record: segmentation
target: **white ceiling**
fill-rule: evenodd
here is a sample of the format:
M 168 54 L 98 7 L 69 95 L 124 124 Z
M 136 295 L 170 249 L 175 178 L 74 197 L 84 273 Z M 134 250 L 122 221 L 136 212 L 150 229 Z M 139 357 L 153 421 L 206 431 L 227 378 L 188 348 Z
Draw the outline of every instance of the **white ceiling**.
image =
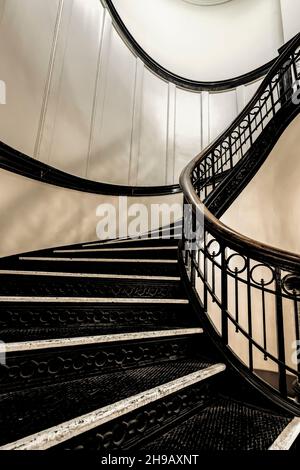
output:
M 113 0 L 115 6 L 125 24 L 135 39 L 148 54 L 161 65 L 179 75 L 196 80 L 211 81 L 231 78 L 248 72 L 276 57 L 278 48 L 283 44 L 283 37 L 280 4 L 279 0 L 127 0 Z M 210 6 L 203 5 L 209 2 Z M 198 5 L 192 4 L 198 1 Z

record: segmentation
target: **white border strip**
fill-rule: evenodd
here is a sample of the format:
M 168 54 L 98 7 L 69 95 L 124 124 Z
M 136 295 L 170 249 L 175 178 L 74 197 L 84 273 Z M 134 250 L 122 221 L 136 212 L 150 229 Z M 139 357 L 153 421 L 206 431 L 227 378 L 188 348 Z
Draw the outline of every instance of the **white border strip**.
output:
M 147 297 L 139 298 L 112 298 L 90 297 L 50 297 L 28 296 L 0 296 L 0 302 L 13 302 L 17 303 L 30 302 L 37 303 L 35 302 L 48 303 L 94 303 L 129 304 L 133 303 L 134 304 L 189 304 L 189 301 L 186 299 L 168 299 L 146 298 Z
M 106 279 L 119 279 L 142 280 L 148 280 L 171 281 L 180 281 L 180 277 L 164 276 L 138 275 L 109 274 L 82 273 L 75 273 L 55 272 L 33 271 L 7 270 L 0 270 L 0 275 L 16 275 L 27 276 L 25 275 L 34 276 L 39 276 L 62 277 L 87 278 Z
M 145 251 L 177 251 L 179 247 L 173 246 L 167 246 L 163 247 L 151 247 L 129 248 L 113 248 L 115 247 L 109 248 L 95 248 L 87 249 L 89 248 L 83 249 L 63 249 L 53 250 L 53 253 L 77 253 L 98 252 L 127 252 L 138 251 L 136 252 Z
M 0 450 L 45 450 L 62 443 L 79 435 L 96 428 L 112 420 L 129 413 L 137 409 L 154 402 L 224 371 L 226 366 L 220 363 L 187 375 L 125 399 L 63 423 L 19 440 L 0 447 Z
M 142 234 L 140 238 L 131 238 L 127 237 L 117 239 L 109 240 L 101 240 L 82 244 L 83 247 L 102 245 L 123 243 L 126 242 L 136 242 L 156 240 L 175 240 L 179 241 L 181 237 L 182 228 L 182 224 L 176 226 L 172 228 L 167 227 L 162 229 L 156 229 L 153 231 L 148 233 Z M 174 230 L 177 237 L 175 238 L 174 234 Z
M 300 433 L 300 419 L 299 417 L 295 417 L 285 428 L 270 447 L 269 446 L 269 450 L 289 450 L 299 435 Z
M 95 242 L 80 245 L 83 247 L 103 246 L 114 245 L 119 245 L 123 243 L 137 243 L 141 242 L 148 241 L 150 242 L 154 240 L 154 241 L 161 240 L 161 241 L 168 240 L 179 241 L 179 239 L 172 238 L 168 237 L 158 236 L 152 236 L 143 238 L 135 239 L 126 238 L 122 239 L 110 240 Z M 178 247 L 175 244 L 176 248 Z
M 195 335 L 203 333 L 202 328 L 187 328 L 183 329 L 179 329 L 155 331 L 147 331 L 115 334 L 111 334 L 92 336 L 68 338 L 64 338 L 41 340 L 18 342 L 5 344 L 5 352 L 7 353 L 36 350 L 68 347 L 98 344 L 102 344 L 116 342 L 131 341 L 145 339 L 151 339 L 169 337 L 174 337 L 190 335 Z
M 86 262 L 109 263 L 140 263 L 145 264 L 143 263 L 163 264 L 161 263 L 168 264 L 177 264 L 178 260 L 160 259 L 133 259 L 111 258 L 66 258 L 44 257 L 27 257 L 20 256 L 18 260 L 27 261 L 44 261 L 67 262 Z

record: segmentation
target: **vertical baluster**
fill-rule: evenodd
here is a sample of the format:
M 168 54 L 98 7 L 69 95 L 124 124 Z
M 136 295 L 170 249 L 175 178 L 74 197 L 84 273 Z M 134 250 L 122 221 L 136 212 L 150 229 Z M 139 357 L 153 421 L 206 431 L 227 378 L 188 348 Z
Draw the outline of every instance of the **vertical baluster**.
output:
M 222 337 L 224 344 L 228 345 L 228 287 L 228 280 L 227 265 L 226 252 L 226 248 L 223 244 L 221 247 L 221 291 L 222 313 Z
M 203 245 L 204 263 L 204 293 L 203 291 L 204 300 L 203 298 L 204 308 L 205 312 L 207 312 L 207 300 L 208 296 L 207 287 L 207 246 L 207 233 L 208 232 L 204 231 L 204 247 Z
M 191 261 L 191 282 L 192 286 L 195 286 L 196 282 L 196 275 L 195 277 L 196 269 L 196 263 L 197 235 L 196 231 L 197 229 L 196 212 L 192 212 L 191 216 L 192 218 L 192 224 L 191 228 L 192 230 L 193 238 L 190 251 Z
M 298 89 L 297 77 L 298 79 L 298 74 L 296 62 L 295 55 L 293 55 L 292 70 L 292 84 L 296 86 Z
M 260 117 L 261 133 L 264 129 L 264 120 L 262 112 L 263 106 L 261 103 L 261 100 L 259 100 L 259 113 Z
M 251 286 L 250 265 L 250 261 L 248 257 L 246 262 L 247 270 L 247 303 L 248 325 L 248 333 L 250 337 L 251 340 L 252 338 L 252 307 L 251 290 Z M 252 373 L 253 369 L 253 345 L 251 341 L 249 339 L 249 368 Z
M 295 330 L 296 340 L 298 343 L 300 339 L 299 324 L 299 315 L 298 306 L 297 291 L 295 290 L 293 290 L 293 294 L 294 298 L 293 303 L 294 301 L 294 307 L 295 325 Z
M 215 167 L 216 163 L 216 158 L 214 152 L 212 152 L 212 157 L 211 155 L 212 161 L 212 171 L 211 169 L 212 183 L 213 188 L 214 190 L 216 186 L 215 181 L 215 177 L 216 171 Z
M 232 142 L 231 133 L 229 136 L 229 150 L 228 148 L 229 152 L 229 157 L 230 169 L 234 168 L 233 167 L 233 153 Z
M 271 83 L 270 88 L 270 92 L 271 102 L 273 114 L 274 117 L 276 113 L 274 99 L 273 91 L 274 91 Z
M 267 344 L 266 325 L 266 316 L 265 297 L 265 290 L 264 279 L 261 279 L 261 287 L 262 301 L 262 305 L 263 325 L 263 346 L 265 353 L 267 350 Z M 268 360 L 268 356 L 264 353 L 264 360 Z
M 212 256 L 212 292 L 215 296 L 215 253 L 216 255 L 215 251 L 213 251 Z M 214 297 L 212 297 L 213 302 L 215 302 Z
M 249 132 L 250 146 L 254 145 L 253 144 L 253 138 L 251 126 L 251 117 L 249 113 L 248 118 L 248 126 Z
M 292 66 L 291 68 L 292 62 L 290 58 L 283 66 L 282 70 L 279 73 L 280 77 L 280 81 L 281 101 L 282 105 L 289 101 L 291 97 L 292 93 L 293 78 L 292 77 Z
M 238 269 L 239 268 L 235 267 L 235 280 L 234 278 L 235 286 L 235 318 L 238 325 L 239 322 L 239 303 L 238 284 Z M 235 330 L 238 334 L 239 330 L 239 329 L 237 325 L 236 326 Z
M 278 267 L 275 270 L 275 280 L 276 288 L 275 292 L 276 298 L 276 314 L 277 336 L 277 340 L 278 358 L 283 364 L 278 364 L 279 372 L 279 391 L 285 398 L 287 395 L 286 369 L 284 365 L 285 361 L 285 347 L 284 330 L 283 313 L 281 279 L 281 271 Z
M 298 301 L 297 294 L 299 295 L 300 293 L 298 289 L 298 291 L 294 289 L 293 291 L 294 299 L 294 306 L 295 326 L 296 346 L 296 351 L 298 355 L 300 336 L 299 326 L 300 318 L 299 314 L 300 314 L 298 307 Z M 296 387 L 300 390 L 300 361 L 298 360 L 297 364 L 298 374 L 297 383 Z
M 183 217 L 182 236 L 182 244 L 184 251 L 184 258 L 185 266 L 189 265 L 188 264 L 188 249 L 187 244 L 186 233 L 188 230 L 188 220 L 187 220 L 189 216 L 187 212 L 187 203 L 186 198 L 184 198 L 183 205 Z
M 242 128 L 238 127 L 238 133 L 240 153 L 240 158 L 241 160 L 243 156 L 244 156 L 242 144 L 241 135 L 241 129 Z
M 233 147 L 232 134 L 230 134 L 229 139 L 229 147 L 230 163 L 230 168 L 232 169 L 234 167 L 233 156 Z
M 204 186 L 205 198 L 206 198 L 208 194 L 207 187 L 207 182 L 206 182 L 208 178 L 207 165 L 207 159 L 205 158 L 204 166 L 205 170 L 204 168 L 205 181 Z

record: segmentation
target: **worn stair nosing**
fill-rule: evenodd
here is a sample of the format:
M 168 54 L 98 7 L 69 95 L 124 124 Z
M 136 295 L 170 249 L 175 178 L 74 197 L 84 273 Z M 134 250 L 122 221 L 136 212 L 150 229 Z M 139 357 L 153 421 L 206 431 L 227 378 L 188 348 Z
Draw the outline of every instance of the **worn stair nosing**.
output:
M 176 276 L 166 276 L 144 275 L 109 274 L 87 273 L 75 273 L 47 271 L 37 271 L 9 270 L 0 270 L 0 275 L 5 275 L 38 276 L 63 277 L 85 278 L 108 279 L 115 279 L 122 280 L 120 279 L 141 280 L 147 280 L 170 281 L 180 281 L 180 277 Z
M 299 417 L 295 417 L 284 429 L 269 448 L 269 450 L 289 450 L 295 441 L 298 437 L 300 433 L 300 419 Z
M 31 296 L 0 296 L 0 302 L 14 302 L 19 303 L 28 302 L 37 303 L 35 302 L 44 303 L 95 303 L 126 304 L 170 304 L 189 304 L 189 300 L 185 299 L 172 299 L 167 298 L 163 299 L 155 298 L 149 298 L 145 297 L 141 298 L 112 298 L 90 297 L 59 297 L 55 296 L 53 297 Z
M 6 353 L 47 349 L 98 344 L 102 344 L 147 339 L 151 339 L 183 336 L 190 335 L 195 335 L 203 333 L 202 328 L 182 328 L 180 329 L 133 332 L 125 333 L 88 336 L 69 338 L 59 338 L 42 340 L 24 341 L 19 342 L 5 343 L 4 347 Z
M 42 257 L 24 256 L 26 257 L 20 256 L 19 259 L 21 261 L 47 261 L 54 262 L 52 261 L 59 262 L 86 262 L 109 263 L 137 263 L 170 264 L 177 264 L 178 260 L 164 259 L 138 259 L 140 258 L 135 259 L 109 258 L 64 258 L 46 257 L 40 256 Z
M 122 252 L 143 251 L 177 251 L 178 248 L 175 246 L 164 246 L 162 247 L 149 247 L 123 248 L 101 248 L 79 249 L 61 249 L 53 250 L 53 253 L 74 253 L 103 252 Z
M 214 365 L 171 381 L 114 403 L 73 419 L 18 440 L 0 447 L 0 450 L 45 450 L 69 440 L 79 435 L 96 428 L 110 421 L 163 398 L 209 378 L 226 370 L 225 364 L 220 363 Z
M 157 236 L 149 236 L 151 237 L 147 237 L 136 239 L 124 239 L 120 239 L 112 241 L 108 240 L 106 241 L 92 242 L 87 244 L 83 244 L 80 246 L 85 247 L 101 246 L 114 245 L 120 245 L 124 243 L 137 243 L 147 241 L 151 241 L 156 240 L 154 241 L 161 240 L 161 241 L 168 240 L 178 240 L 178 242 L 180 238 L 165 237 Z

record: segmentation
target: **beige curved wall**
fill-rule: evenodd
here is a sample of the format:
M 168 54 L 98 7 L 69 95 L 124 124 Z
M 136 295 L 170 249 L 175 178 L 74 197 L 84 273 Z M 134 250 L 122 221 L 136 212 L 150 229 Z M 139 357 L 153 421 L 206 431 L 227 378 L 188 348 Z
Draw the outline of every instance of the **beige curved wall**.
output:
M 98 223 L 106 217 L 107 209 L 101 214 L 97 210 L 99 205 L 110 205 L 116 210 L 117 218 L 116 226 L 117 230 L 116 237 L 121 233 L 135 217 L 129 214 L 129 218 L 122 217 L 119 223 L 119 210 L 120 206 L 118 197 L 89 194 L 72 190 L 57 187 L 29 179 L 0 169 L 0 186 L 1 190 L 0 205 L 0 237 L 1 241 L 0 248 L 0 257 L 57 246 L 88 242 L 104 238 L 96 232 Z M 155 224 L 155 219 L 150 217 L 150 204 L 166 204 L 176 211 L 169 210 L 171 222 L 181 217 L 182 195 L 178 194 L 173 196 L 157 197 L 149 197 L 127 198 L 129 208 L 136 204 L 143 204 L 149 213 L 148 219 L 144 218 L 150 229 L 156 228 L 162 224 Z
M 281 137 L 266 161 L 252 180 L 222 218 L 223 222 L 232 228 L 250 237 L 273 246 L 300 254 L 299 222 L 300 218 L 300 186 L 299 182 L 300 172 L 300 116 L 297 116 Z
M 160 185 L 177 183 L 182 168 L 203 148 L 233 120 L 257 87 L 258 83 L 224 93 L 194 93 L 186 91 L 165 82 L 148 70 L 144 65 L 128 48 L 113 27 L 110 16 L 106 13 L 99 0 L 26 0 L 26 9 L 23 0 L 0 0 L 0 80 L 5 81 L 7 90 L 6 105 L 0 105 L 0 140 L 41 161 L 70 173 L 97 181 L 134 185 Z

